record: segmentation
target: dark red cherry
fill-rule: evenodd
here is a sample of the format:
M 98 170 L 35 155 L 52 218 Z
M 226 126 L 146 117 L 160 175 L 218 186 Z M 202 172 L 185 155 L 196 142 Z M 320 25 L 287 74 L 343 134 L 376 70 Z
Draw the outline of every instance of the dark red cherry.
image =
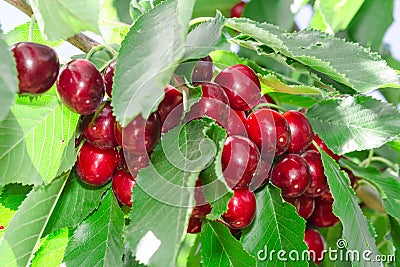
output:
M 218 85 L 214 83 L 199 83 L 194 85 L 197 86 L 202 85 L 202 96 L 199 102 L 195 104 L 191 107 L 190 112 L 186 116 L 186 120 L 192 120 L 203 116 L 207 116 L 213 119 L 222 124 L 227 120 L 229 113 L 229 101 L 223 89 Z
M 250 140 L 246 137 L 240 136 L 229 136 L 226 140 L 222 152 L 222 156 L 221 160 L 223 173 L 225 179 L 228 185 L 232 188 L 247 187 L 250 183 L 253 177 L 258 165 L 260 154 L 256 145 Z
M 256 201 L 254 193 L 250 191 L 246 188 L 235 189 L 233 196 L 228 204 L 228 208 L 227 212 L 223 214 L 222 219 L 232 228 L 237 229 L 241 229 L 246 227 L 251 224 L 254 218 L 256 209 Z
M 333 201 L 333 197 L 329 188 L 328 186 L 328 189 L 322 194 L 320 198 L 324 200 Z
M 215 79 L 214 82 L 220 85 L 224 90 L 229 99 L 229 103 L 232 108 L 236 110 L 244 111 L 255 107 L 260 99 L 261 98 L 261 94 L 260 90 L 261 86 L 259 80 L 257 76 L 252 69 L 247 66 L 240 64 L 236 64 L 238 65 L 231 66 L 225 69 L 218 74 Z
M 213 76 L 214 70 L 214 66 L 212 58 L 210 56 L 206 56 L 206 57 L 199 59 L 195 66 L 193 70 L 192 77 L 192 83 L 201 82 L 210 82 Z
M 81 114 L 92 114 L 98 109 L 102 102 L 105 94 L 105 88 L 102 76 L 95 66 L 89 61 L 85 59 L 76 59 L 65 65 L 60 71 L 60 73 L 56 83 L 58 96 L 63 104 L 72 111 Z
M 297 213 L 306 220 L 311 216 L 313 212 L 315 207 L 315 203 L 314 198 L 304 197 L 306 196 L 299 196 L 301 197 L 293 198 L 285 198 L 285 202 L 286 201 L 290 203 L 294 206 L 295 206 L 296 210 Z
M 319 147 L 323 150 L 329 155 L 336 161 L 340 160 L 341 156 L 340 156 L 336 154 L 328 148 L 324 141 L 315 133 L 314 134 L 313 139 Z
M 326 247 L 326 245 L 325 241 L 323 237 L 318 231 L 314 229 L 309 228 L 305 230 L 305 234 L 304 241 L 307 245 L 308 246 L 308 250 L 311 251 L 312 258 L 315 263 L 315 264 L 319 264 L 323 259 L 324 256 L 323 251 Z
M 136 117 L 123 129 L 118 122 L 115 127 L 115 134 L 117 142 L 119 143 L 126 152 L 130 152 L 138 155 L 145 155 L 147 150 L 148 153 L 153 149 L 160 137 L 161 133 L 161 124 L 159 116 L 157 112 L 153 112 L 147 120 L 140 115 Z
M 93 185 L 102 185 L 106 183 L 111 179 L 113 174 L 117 167 L 119 159 L 118 155 L 118 151 L 114 148 L 110 149 L 101 149 L 92 145 L 88 142 L 85 142 L 82 146 L 79 152 L 76 164 L 76 169 L 78 174 L 81 178 L 83 182 Z
M 190 217 L 187 229 L 187 233 L 194 234 L 200 233 L 202 224 L 202 219 L 200 218 Z
M 246 127 L 249 138 L 257 145 L 262 152 L 261 153 L 267 152 L 274 151 L 276 156 L 282 155 L 288 148 L 290 143 L 291 137 L 289 126 L 285 118 L 279 113 L 273 110 L 265 108 L 260 109 L 256 110 L 249 115 L 246 121 Z
M 104 72 L 104 82 L 107 95 L 111 98 L 112 96 L 112 92 L 113 78 L 116 64 L 116 60 L 114 58 L 105 69 Z
M 302 157 L 296 154 L 288 154 L 282 158 L 277 162 L 273 168 L 271 175 L 271 182 L 282 190 L 282 196 L 290 198 L 297 197 L 303 194 L 307 190 L 309 186 L 311 181 L 310 177 L 309 170 L 307 163 Z
M 19 87 L 20 93 L 40 94 L 50 89 L 56 80 L 59 70 L 59 59 L 54 49 L 50 47 L 43 45 L 30 42 L 19 42 L 10 47 L 10 50 L 13 54 L 16 62 L 16 66 L 18 73 Z
M 246 4 L 245 2 L 240 2 L 238 3 L 231 8 L 230 13 L 230 17 L 233 18 L 240 18 L 242 15 L 244 8 Z
M 275 104 L 276 106 L 276 102 L 268 95 L 266 94 L 262 96 L 258 102 L 257 105 L 264 104 Z M 265 108 L 270 108 L 266 106 Z
M 313 132 L 310 124 L 307 118 L 300 112 L 291 110 L 284 113 L 283 115 L 287 121 L 289 125 L 291 134 L 291 140 L 289 146 L 288 153 L 301 153 L 307 149 L 310 145 L 313 139 Z
M 350 181 L 350 185 L 353 187 L 358 178 L 356 177 L 352 171 L 346 168 L 343 168 L 343 169 L 347 174 L 349 178 Z
M 339 221 L 339 218 L 334 215 L 332 210 L 333 200 L 329 200 L 321 198 L 316 198 L 315 201 L 315 208 L 313 213 L 309 219 L 310 223 L 317 227 L 328 227 L 336 225 Z
M 124 157 L 126 165 L 132 175 L 136 175 L 140 170 L 148 166 L 150 161 L 150 157 L 147 153 L 141 154 L 136 154 L 127 150 L 125 151 L 124 152 Z
M 251 189 L 253 191 L 267 183 L 269 179 L 271 171 L 271 167 L 274 159 L 273 154 L 264 154 L 260 156 L 260 159 L 254 176 L 249 186 Z
M 164 90 L 165 94 L 164 98 L 159 105 L 157 111 L 160 117 L 160 120 L 162 125 L 161 132 L 164 133 L 178 125 L 181 119 L 183 111 L 183 104 L 182 106 L 183 98 L 182 93 L 172 86 L 171 85 L 167 85 Z
M 327 190 L 328 186 L 326 177 L 324 174 L 324 169 L 320 153 L 314 150 L 309 150 L 301 155 L 307 163 L 309 167 L 311 182 L 310 186 L 304 194 L 306 196 L 312 197 L 316 197 L 320 196 Z
M 223 125 L 225 128 L 229 136 L 236 135 L 247 136 L 246 127 L 246 115 L 244 111 L 236 111 L 232 109 L 229 109 L 229 115 L 226 124 Z
M 195 186 L 194 193 L 196 204 L 192 212 L 191 217 L 199 218 L 203 218 L 208 214 L 211 212 L 211 208 L 210 204 L 206 201 L 203 191 L 201 181 L 202 180 L 198 179 Z
M 131 207 L 132 205 L 131 199 L 132 193 L 132 191 L 134 187 L 136 182 L 135 179 L 130 173 L 123 170 L 117 170 L 113 176 L 112 181 L 112 188 L 115 195 L 119 202 L 124 205 Z
M 118 144 L 114 135 L 114 130 L 115 118 L 113 115 L 113 111 L 109 101 L 105 102 L 103 107 L 95 113 L 90 115 L 86 115 L 83 119 L 82 124 L 82 131 L 88 142 L 92 143 L 92 144 L 101 148 L 112 148 L 117 146 Z

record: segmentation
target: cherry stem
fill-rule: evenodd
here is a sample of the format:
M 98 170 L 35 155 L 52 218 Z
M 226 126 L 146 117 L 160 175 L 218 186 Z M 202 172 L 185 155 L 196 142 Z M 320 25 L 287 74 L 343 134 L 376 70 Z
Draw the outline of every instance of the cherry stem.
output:
M 31 42 L 33 41 L 33 35 L 34 27 L 36 20 L 35 21 L 35 17 L 32 13 L 31 17 L 29 29 L 29 34 L 28 41 Z
M 87 53 L 94 47 L 100 45 L 98 42 L 87 36 L 81 33 L 79 33 L 75 35 L 66 39 L 66 41 L 67 41 L 79 49 L 86 53 Z M 18 9 L 23 12 L 30 17 L 34 14 L 33 13 L 32 9 L 27 3 L 25 0 L 5 0 L 5 1 Z
M 399 170 L 398 169 L 395 165 L 387 159 L 382 157 L 378 157 L 376 156 L 374 157 L 368 158 L 359 164 L 361 168 L 362 167 L 368 167 L 370 163 L 376 161 L 374 162 L 379 162 L 383 163 L 393 170 L 395 171 Z M 367 164 L 368 162 L 368 166 Z M 370 161 L 367 161 L 368 160 Z

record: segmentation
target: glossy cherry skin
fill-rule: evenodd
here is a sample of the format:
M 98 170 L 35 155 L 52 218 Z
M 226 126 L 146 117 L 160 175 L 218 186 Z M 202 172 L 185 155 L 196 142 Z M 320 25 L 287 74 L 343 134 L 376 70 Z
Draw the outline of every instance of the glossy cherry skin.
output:
M 82 146 L 79 152 L 76 164 L 76 170 L 82 181 L 88 184 L 95 185 L 102 185 L 108 182 L 111 178 L 117 167 L 119 159 L 117 150 L 113 148 L 111 149 L 101 149 L 94 146 L 88 142 L 85 142 Z
M 192 212 L 191 217 L 198 218 L 203 218 L 208 214 L 211 212 L 211 208 L 210 204 L 206 201 L 203 191 L 201 181 L 202 180 L 198 179 L 195 186 L 194 193 L 196 204 Z
M 275 104 L 276 106 L 276 102 L 268 95 L 266 94 L 262 96 L 258 102 L 257 105 L 264 104 Z M 272 108 L 265 106 L 265 108 L 275 109 L 274 110 L 276 109 Z
M 226 124 L 223 125 L 229 136 L 236 135 L 247 136 L 246 127 L 246 116 L 245 112 L 241 111 L 236 111 L 232 109 L 229 109 L 229 113 L 228 118 Z
M 150 161 L 150 157 L 147 153 L 141 154 L 136 154 L 128 151 L 124 151 L 124 157 L 123 155 L 128 170 L 129 170 L 132 175 L 136 175 L 140 170 L 148 166 Z
M 202 219 L 200 218 L 190 217 L 189 220 L 187 229 L 187 233 L 194 234 L 200 233 L 202 224 Z
M 168 131 L 178 125 L 181 119 L 183 111 L 183 97 L 181 92 L 171 85 L 167 85 L 164 90 L 165 93 L 164 98 L 159 105 L 157 111 L 159 115 L 160 119 L 162 125 L 161 132 L 164 133 Z
M 113 115 L 113 111 L 109 101 L 105 103 L 101 110 L 95 113 L 90 115 L 86 115 L 83 119 L 82 124 L 82 130 L 85 137 L 87 141 L 98 147 L 103 148 L 112 148 L 118 146 L 114 133 L 115 118 Z
M 324 141 L 315 133 L 313 139 L 317 145 L 329 155 L 336 161 L 340 160 L 341 156 L 340 156 L 336 154 L 328 148 Z M 318 149 L 313 149 L 316 150 Z
M 309 219 L 310 223 L 317 227 L 328 227 L 336 225 L 339 221 L 339 218 L 334 215 L 332 209 L 333 200 L 330 200 L 322 198 L 316 198 L 315 201 L 315 208 L 313 213 Z
M 300 112 L 291 110 L 284 113 L 283 115 L 287 121 L 289 125 L 291 134 L 291 139 L 288 150 L 289 153 L 301 153 L 305 151 L 310 145 L 313 139 L 313 133 L 312 128 L 307 118 Z
M 250 67 L 240 64 L 236 64 L 238 65 L 231 66 L 221 71 L 215 78 L 214 82 L 220 85 L 224 90 L 229 99 L 229 103 L 232 108 L 236 110 L 244 111 L 252 108 L 256 106 L 261 97 L 261 86 L 258 77 Z
M 112 188 L 115 195 L 119 202 L 120 203 L 127 206 L 131 207 L 132 205 L 131 199 L 132 195 L 132 191 L 136 183 L 135 178 L 130 173 L 123 170 L 117 170 L 114 174 L 112 180 Z
M 186 116 L 186 120 L 191 120 L 199 118 L 203 116 L 207 116 L 213 119 L 217 122 L 223 124 L 227 120 L 229 113 L 229 101 L 223 89 L 218 85 L 214 83 L 199 83 L 194 86 L 202 85 L 202 96 L 199 102 L 195 104 L 191 107 L 190 112 Z
M 223 173 L 225 179 L 228 185 L 233 188 L 245 187 L 249 185 L 255 173 L 260 158 L 260 154 L 256 145 L 252 141 L 245 137 L 241 136 L 229 136 L 226 140 L 222 152 L 222 156 L 221 160 Z
M 112 60 L 106 68 L 105 68 L 103 76 L 104 78 L 104 82 L 107 95 L 111 98 L 112 96 L 112 92 L 113 78 L 116 64 L 116 60 Z
M 102 76 L 95 66 L 89 61 L 85 59 L 76 59 L 65 65 L 60 71 L 60 73 L 56 83 L 57 87 L 57 92 L 61 102 L 70 110 L 79 114 L 92 114 L 98 109 L 102 102 L 105 94 L 105 88 Z
M 153 149 L 160 137 L 161 133 L 161 124 L 159 116 L 157 112 L 153 112 L 146 121 L 141 115 L 136 116 L 124 129 L 116 122 L 115 128 L 115 132 L 116 140 L 125 151 L 133 153 L 137 155 L 145 155 L 147 150 L 148 153 Z
M 256 110 L 249 115 L 246 121 L 246 127 L 249 138 L 257 145 L 262 153 L 267 152 L 274 151 L 276 156 L 282 155 L 288 148 L 290 143 L 291 137 L 289 126 L 285 118 L 279 113 L 273 110 L 265 108 L 260 109 Z
M 323 259 L 323 255 L 322 253 L 324 249 L 325 251 L 326 245 L 325 241 L 323 237 L 318 231 L 314 229 L 309 228 L 305 230 L 305 234 L 304 241 L 307 245 L 309 251 L 313 251 L 314 253 L 311 252 L 312 257 L 315 264 L 319 264 Z
M 242 229 L 246 227 L 251 224 L 254 218 L 256 210 L 256 201 L 254 193 L 250 191 L 246 188 L 235 189 L 231 199 L 228 204 L 228 208 L 227 212 L 223 214 L 222 218 L 231 228 L 236 229 Z
M 246 4 L 245 2 L 240 2 L 238 3 L 231 8 L 230 13 L 230 17 L 233 18 L 240 18 L 242 15 L 244 8 Z
M 324 174 L 324 169 L 320 153 L 314 150 L 308 150 L 301 155 L 307 163 L 309 167 L 311 182 L 310 186 L 304 194 L 305 196 L 314 197 L 318 197 L 322 195 L 328 188 L 327 180 Z
M 50 89 L 56 80 L 59 70 L 59 59 L 54 49 L 50 47 L 43 45 L 30 42 L 20 42 L 10 47 L 10 50 L 13 54 L 16 62 L 16 66 L 18 73 L 19 87 L 20 93 L 40 94 Z
M 214 70 L 214 66 L 212 58 L 210 56 L 206 56 L 206 57 L 199 59 L 195 66 L 193 70 L 192 77 L 192 83 L 201 82 L 210 82 L 213 76 Z
M 282 158 L 277 162 L 273 168 L 271 175 L 271 182 L 282 190 L 282 196 L 288 198 L 292 197 L 297 197 L 303 194 L 308 188 L 311 182 L 309 170 L 307 162 L 300 156 L 296 154 L 288 154 Z
M 314 198 L 307 197 L 303 196 L 301 196 L 297 198 L 285 198 L 285 200 L 295 206 L 296 210 L 296 211 L 299 215 L 300 216 L 306 220 L 311 216 L 314 210 L 315 206 L 315 202 Z

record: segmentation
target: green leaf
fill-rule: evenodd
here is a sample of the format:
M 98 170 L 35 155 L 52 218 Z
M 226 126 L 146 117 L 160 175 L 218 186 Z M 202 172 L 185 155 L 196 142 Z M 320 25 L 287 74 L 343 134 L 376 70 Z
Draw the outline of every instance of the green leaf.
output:
M 367 220 L 363 214 L 361 209 L 358 204 L 354 191 L 349 185 L 349 179 L 347 175 L 344 171 L 340 171 L 338 165 L 331 157 L 321 150 L 321 155 L 323 163 L 325 176 L 327 177 L 330 190 L 334 199 L 333 206 L 333 212 L 341 220 L 343 227 L 343 236 L 347 243 L 347 249 L 350 250 L 364 251 L 368 250 L 372 253 L 370 255 L 372 259 L 379 254 L 374 238 L 371 234 L 370 227 Z M 377 266 L 375 262 L 368 261 L 364 258 L 360 257 L 360 261 L 353 262 L 353 266 L 361 266 L 365 267 L 370 266 Z
M 58 229 L 65 227 L 74 228 L 90 215 L 94 210 L 98 208 L 100 200 L 107 189 L 109 189 L 109 186 L 102 186 L 102 187 L 87 185 L 81 181 L 75 170 L 74 169 L 71 173 L 58 202 L 55 207 L 53 212 L 50 217 L 45 229 L 44 234 L 50 233 Z
M 60 266 L 63 260 L 64 255 L 68 242 L 68 228 L 63 228 L 54 232 L 47 236 L 43 243 L 40 247 L 32 261 L 32 267 L 51 266 Z
M 294 262 L 290 261 L 282 262 L 276 257 L 269 259 L 268 257 L 271 250 L 278 251 L 283 250 L 288 251 L 297 251 L 300 256 L 303 251 L 307 251 L 307 247 L 303 240 L 304 239 L 305 223 L 304 219 L 298 216 L 293 205 L 283 201 L 280 190 L 269 183 L 264 189 L 256 193 L 256 215 L 254 221 L 249 227 L 244 229 L 241 239 L 244 248 L 250 255 L 257 255 L 260 266 L 308 266 L 307 261 L 298 261 Z
M 15 215 L 16 211 L 11 209 L 4 206 L 0 203 L 0 215 L 1 213 L 0 220 L 0 226 L 2 226 L 5 228 L 1 229 L 0 230 L 0 244 L 6 230 L 10 222 L 14 215 Z M 0 255 L 1 253 L 1 247 L 0 249 Z
M 6 230 L 3 241 L 0 245 L 0 266 L 11 266 L 15 265 L 20 266 L 28 266 L 36 250 L 45 227 L 49 219 L 60 196 L 69 174 L 67 173 L 55 179 L 50 185 L 41 185 L 34 188 L 28 195 L 11 221 Z
M 99 209 L 79 225 L 72 236 L 65 253 L 64 259 L 67 266 L 122 266 L 123 244 L 122 234 L 124 225 L 124 214 L 120 208 L 112 190 L 109 190 L 101 202 Z
M 18 26 L 12 30 L 8 32 L 5 36 L 6 41 L 9 46 L 16 43 L 21 42 L 25 42 L 30 41 L 29 38 L 30 26 L 30 22 L 28 22 Z M 52 41 L 48 41 L 44 39 L 37 23 L 35 23 L 33 28 L 32 37 L 32 42 L 45 45 L 52 47 L 57 47 L 63 43 L 63 40 Z
M 287 110 L 291 109 L 295 109 L 299 107 L 308 108 L 312 106 L 317 102 L 314 98 L 307 96 L 296 95 L 283 93 L 270 93 L 269 95 L 280 105 L 284 106 Z M 289 104 L 290 108 L 286 108 Z
M 201 265 L 201 235 L 197 235 L 196 238 L 187 258 L 187 262 L 186 266 L 195 267 L 200 267 Z
M 9 112 L 11 107 L 15 103 L 16 93 L 19 91 L 18 86 L 17 70 L 16 69 L 15 61 L 11 53 L 8 49 L 8 46 L 0 34 L 0 59 L 1 57 L 0 64 L 0 122 L 6 117 Z
M 75 152 L 67 147 L 72 145 L 69 140 L 74 139 L 75 131 L 79 119 L 79 115 L 70 111 L 63 105 L 59 102 L 54 89 L 51 90 L 37 97 L 19 96 L 9 115 L 0 124 L 0 135 L 2 136 L 0 150 L 0 184 L 14 183 L 13 182 L 25 184 L 40 184 L 42 180 L 46 183 L 50 182 L 57 174 L 61 164 L 65 170 L 66 168 L 62 161 L 68 158 L 74 157 Z M 66 150 L 74 155 L 64 155 Z M 73 160 L 68 160 L 71 164 L 70 169 L 74 162 Z
M 344 154 L 350 152 L 370 149 L 379 147 L 389 141 L 394 140 L 400 131 L 400 113 L 395 107 L 387 103 L 382 102 L 371 97 L 360 96 L 331 99 L 321 101 L 310 108 L 305 115 L 307 116 L 314 130 L 325 142 L 330 149 L 338 154 Z
M 112 104 L 117 120 L 125 127 L 137 114 L 142 113 L 143 117 L 147 118 L 152 111 L 161 100 L 164 93 L 164 87 L 169 81 L 176 67 L 176 63 L 181 59 L 184 53 L 185 41 L 188 29 L 188 25 L 194 4 L 194 0 L 168 0 L 163 2 L 148 12 L 138 18 L 123 41 L 117 61 L 114 79 Z
M 219 266 L 225 266 L 242 267 L 247 266 L 251 267 L 256 266 L 256 259 L 245 251 L 239 241 L 232 236 L 228 228 L 224 225 L 222 223 L 204 220 L 203 223 L 201 235 L 201 239 L 202 249 L 201 249 L 203 264 L 204 267 Z
M 233 6 L 239 2 L 238 0 L 217 0 L 213 1 L 207 0 L 197 0 L 195 5 L 194 8 L 192 18 L 203 17 L 211 17 L 215 16 L 216 12 L 216 10 L 219 10 L 225 17 L 229 17 L 230 15 L 230 11 Z
M 152 153 L 152 164 L 140 171 L 136 179 L 137 182 L 132 194 L 133 204 L 130 216 L 131 220 L 126 232 L 126 241 L 136 258 L 141 262 L 150 266 L 175 266 L 178 251 L 186 233 L 187 222 L 194 203 L 194 186 L 200 171 L 206 167 L 214 158 L 216 150 L 214 142 L 207 138 L 204 132 L 206 125 L 203 121 L 192 121 L 182 128 L 177 127 L 167 132 L 156 146 Z
M 106 44 L 115 43 L 120 44 L 123 40 L 120 35 L 118 31 L 114 30 L 121 27 L 124 28 L 123 24 L 121 23 L 121 26 L 118 25 L 119 23 L 118 13 L 116 8 L 114 5 L 115 0 L 104 0 L 100 2 L 99 19 L 99 28 L 102 36 Z
M 375 168 L 370 167 L 366 168 L 362 168 L 355 164 L 347 160 L 343 159 L 341 161 L 344 165 L 352 170 L 355 176 L 364 178 L 373 184 L 377 187 L 381 195 L 382 201 L 387 213 L 396 218 L 400 219 L 400 182 L 397 178 L 392 176 L 388 173 L 382 173 Z
M 399 221 L 389 216 L 389 218 L 391 229 L 391 235 L 394 246 L 396 250 L 394 255 L 397 260 L 400 256 L 400 225 Z M 396 265 L 397 267 L 398 265 L 398 260 Z
M 28 0 L 32 9 L 41 31 L 47 39 L 54 40 L 65 39 L 83 31 L 91 31 L 99 34 L 98 25 L 98 18 L 99 8 L 98 1 L 94 0 L 88 0 L 84 1 L 76 0 L 59 0 L 55 1 L 39 0 Z
M 0 194 L 0 202 L 3 206 L 12 210 L 17 211 L 19 207 L 26 197 L 29 192 L 30 192 L 32 188 L 33 187 L 19 184 L 9 184 L 5 186 L 4 186 Z
M 231 41 L 255 50 L 261 54 L 271 56 L 272 51 L 280 61 L 300 69 L 307 66 L 315 71 L 319 72 L 322 77 L 326 76 L 335 81 L 361 93 L 366 93 L 381 87 L 400 87 L 399 76 L 394 70 L 387 66 L 386 62 L 380 58 L 379 54 L 371 53 L 366 49 L 356 44 L 347 42 L 345 40 L 336 38 L 320 32 L 307 30 L 292 33 L 288 33 L 271 24 L 254 22 L 243 18 L 238 19 L 228 19 L 226 23 L 227 26 L 245 34 L 231 40 Z
M 272 74 L 268 74 L 270 75 L 263 76 L 259 75 L 259 81 L 260 79 L 262 93 L 264 94 L 272 92 L 278 92 L 292 94 L 299 94 L 316 95 L 320 95 L 321 93 L 320 89 L 317 88 L 313 86 L 299 85 L 288 85 L 283 82 L 274 75 Z

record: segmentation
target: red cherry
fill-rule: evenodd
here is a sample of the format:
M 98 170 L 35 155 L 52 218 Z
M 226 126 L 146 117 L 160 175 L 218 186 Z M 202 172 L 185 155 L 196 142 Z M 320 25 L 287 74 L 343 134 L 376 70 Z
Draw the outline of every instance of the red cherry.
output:
M 199 59 L 195 66 L 193 70 L 192 77 L 192 83 L 201 82 L 210 82 L 213 76 L 214 70 L 214 66 L 212 58 L 210 56 L 206 56 L 206 57 Z
M 191 216 L 191 217 L 198 218 L 203 218 L 208 214 L 211 212 L 211 208 L 210 204 L 206 201 L 202 188 L 201 180 L 199 178 L 196 182 L 196 185 L 194 191 L 194 195 L 196 203 L 196 205 L 193 210 Z
M 353 187 L 355 183 L 358 179 L 351 170 L 347 169 L 348 168 L 343 168 L 343 169 L 347 174 L 349 178 L 350 182 L 350 185 Z
M 82 146 L 79 152 L 76 164 L 76 169 L 78 174 L 85 183 L 93 185 L 102 185 L 106 183 L 111 179 L 113 174 L 117 167 L 119 158 L 118 157 L 118 153 L 116 149 L 101 149 L 94 146 L 88 142 L 85 142 Z
M 312 197 L 316 197 L 320 196 L 327 190 L 328 186 L 326 177 L 324 174 L 324 170 L 322 161 L 320 153 L 314 150 L 309 150 L 301 155 L 307 163 L 309 167 L 311 182 L 310 186 L 304 194 L 306 196 Z
M 132 191 L 136 183 L 135 178 L 129 173 L 123 170 L 117 170 L 113 176 L 112 181 L 112 188 L 115 195 L 119 202 L 124 205 L 131 207 L 132 205 L 131 199 L 132 193 Z
M 309 147 L 312 141 L 313 137 L 313 132 L 310 124 L 307 118 L 300 112 L 291 110 L 284 113 L 283 115 L 287 121 L 290 128 L 291 136 L 291 140 L 289 146 L 288 153 L 301 153 Z
M 320 198 L 324 200 L 333 201 L 333 197 L 329 188 L 328 186 L 328 189 L 322 194 Z
M 183 111 L 183 97 L 181 92 L 171 85 L 167 85 L 164 90 L 165 93 L 164 98 L 159 105 L 157 111 L 160 117 L 160 120 L 162 125 L 161 132 L 164 133 L 168 131 L 178 125 L 181 119 Z
M 318 231 L 314 229 L 309 228 L 305 230 L 305 235 L 304 242 L 308 245 L 308 249 L 311 253 L 313 260 L 315 264 L 319 264 L 323 259 L 324 256 L 323 251 L 326 247 L 326 245 L 325 241 L 323 237 Z
M 16 66 L 18 73 L 19 87 L 20 93 L 40 94 L 50 89 L 56 80 L 59 70 L 59 62 L 58 57 L 54 49 L 44 45 L 28 42 L 19 42 L 10 47 L 10 50 L 13 54 L 16 62 Z
M 247 66 L 240 64 L 236 64 L 238 65 L 231 66 L 225 69 L 218 74 L 215 79 L 215 83 L 219 84 L 224 90 L 229 99 L 230 106 L 234 109 L 243 111 L 254 108 L 257 104 L 261 97 L 261 86 L 259 80 L 257 76 L 252 69 Z
M 95 112 L 102 103 L 105 93 L 105 88 L 103 80 L 100 73 L 90 61 L 83 59 L 76 59 L 65 65 L 61 70 L 56 83 L 57 87 L 57 92 L 61 102 L 69 109 L 74 112 L 81 114 L 91 114 Z
M 136 154 L 128 151 L 124 151 L 124 157 L 127 167 L 132 175 L 136 175 L 140 170 L 148 166 L 150 161 L 150 157 L 147 153 L 141 154 Z
M 83 133 L 87 140 L 89 142 L 98 147 L 103 148 L 112 148 L 117 146 L 118 144 L 114 134 L 114 130 L 115 118 L 113 115 L 113 111 L 109 101 L 107 101 L 101 109 L 95 113 L 90 115 L 86 115 L 83 119 L 82 124 L 82 129 Z
M 246 127 L 246 116 L 245 112 L 241 111 L 236 111 L 232 109 L 229 109 L 229 115 L 227 121 L 223 126 L 224 126 L 226 130 L 228 135 L 231 136 L 236 135 L 247 136 Z
M 314 134 L 313 139 L 319 147 L 323 150 L 329 155 L 336 161 L 340 160 L 341 156 L 340 156 L 336 154 L 328 148 L 324 141 L 315 133 Z M 313 149 L 316 150 L 318 149 Z
M 256 201 L 254 193 L 250 191 L 246 188 L 235 189 L 233 196 L 228 204 L 228 209 L 226 213 L 222 217 L 225 222 L 232 228 L 237 229 L 242 229 L 250 225 L 254 218 L 256 209 Z
M 107 95 L 111 98 L 112 96 L 112 92 L 113 78 L 116 64 L 116 60 L 114 58 L 105 69 L 104 72 L 104 82 L 106 90 Z
M 190 217 L 187 229 L 187 233 L 194 234 L 200 233 L 202 224 L 202 219 L 193 217 Z
M 245 137 L 239 136 L 231 136 L 226 139 L 222 152 L 222 156 L 221 160 L 223 173 L 225 179 L 228 185 L 233 188 L 245 187 L 249 185 L 252 179 L 257 168 L 258 163 L 260 156 L 260 154 L 257 147 L 252 141 Z
M 303 194 L 308 188 L 311 182 L 310 177 L 308 165 L 306 161 L 300 156 L 296 154 L 288 154 L 277 162 L 273 168 L 271 175 L 271 182 L 282 190 L 282 196 L 290 198 L 291 197 L 297 197 Z
M 246 121 L 246 127 L 249 138 L 258 146 L 262 154 L 274 151 L 276 156 L 282 155 L 288 148 L 291 140 L 291 135 L 288 124 L 286 120 L 282 115 L 275 111 L 270 109 L 263 108 L 253 111 L 248 117 Z
M 332 209 L 333 200 L 329 200 L 321 198 L 316 198 L 315 201 L 315 208 L 313 213 L 309 219 L 310 223 L 317 227 L 328 227 L 336 225 L 339 221 L 339 218 L 334 215 Z
M 301 196 L 297 198 L 285 198 L 285 202 L 286 201 L 292 204 L 296 209 L 296 211 L 299 215 L 300 216 L 306 220 L 311 216 L 313 212 L 315 207 L 315 203 L 314 198 L 304 197 L 306 196 Z
M 238 3 L 231 8 L 230 13 L 230 17 L 233 18 L 240 18 L 242 15 L 244 8 L 246 4 L 245 2 L 240 2 Z

